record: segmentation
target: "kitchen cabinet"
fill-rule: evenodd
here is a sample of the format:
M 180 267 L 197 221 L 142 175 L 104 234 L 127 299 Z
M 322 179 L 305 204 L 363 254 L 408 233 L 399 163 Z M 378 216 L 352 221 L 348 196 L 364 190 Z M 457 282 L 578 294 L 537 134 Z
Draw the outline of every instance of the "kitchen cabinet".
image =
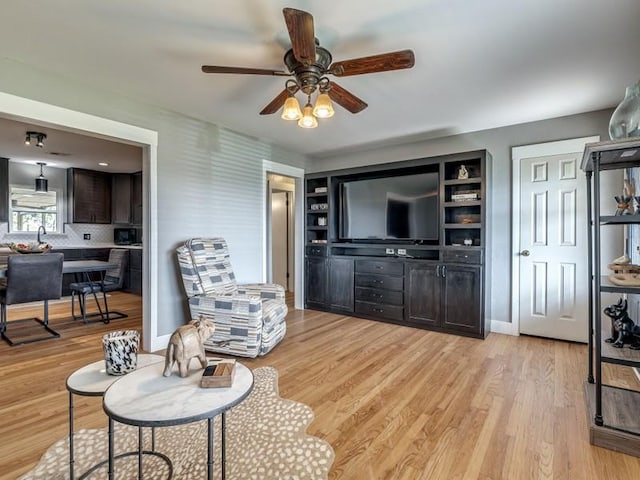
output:
M 131 225 L 143 225 L 143 179 L 142 172 L 137 172 L 132 175 L 131 202 Z
M 9 212 L 9 185 L 8 162 L 8 158 L 0 158 L 0 223 L 4 222 L 8 222 Z
M 440 265 L 429 263 L 417 263 L 407 262 L 407 296 L 406 300 L 407 312 L 407 318 L 409 322 L 427 325 L 436 327 L 440 325 L 440 311 L 442 291 L 442 286 L 439 275 L 440 271 Z
M 118 173 L 112 175 L 112 223 L 128 225 L 132 223 L 132 176 L 129 174 L 124 174 Z
M 68 223 L 84 223 L 107 224 L 111 223 L 111 193 L 112 188 L 111 175 L 104 172 L 74 168 L 68 168 L 67 173 L 68 205 Z
M 132 174 L 118 173 L 112 175 L 112 223 L 124 225 L 142 225 L 143 206 L 142 187 L 142 172 Z
M 142 265 L 143 251 L 140 249 L 130 249 L 129 252 L 128 275 L 125 276 L 125 290 L 136 295 L 142 295 L 143 286 L 142 285 L 142 272 L 143 270 Z

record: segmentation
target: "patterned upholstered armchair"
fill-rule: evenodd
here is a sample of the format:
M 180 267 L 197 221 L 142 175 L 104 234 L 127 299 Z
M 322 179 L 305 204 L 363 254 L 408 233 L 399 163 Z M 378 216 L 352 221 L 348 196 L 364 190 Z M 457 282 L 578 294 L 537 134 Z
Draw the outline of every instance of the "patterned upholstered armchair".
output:
M 177 255 L 192 319 L 197 319 L 201 314 L 215 323 L 215 334 L 205 342 L 205 350 L 239 356 L 254 357 L 264 355 L 274 348 L 284 337 L 286 330 L 285 318 L 288 310 L 285 302 L 284 287 L 274 284 L 237 284 L 230 262 L 226 241 L 221 238 L 193 238 L 177 249 Z

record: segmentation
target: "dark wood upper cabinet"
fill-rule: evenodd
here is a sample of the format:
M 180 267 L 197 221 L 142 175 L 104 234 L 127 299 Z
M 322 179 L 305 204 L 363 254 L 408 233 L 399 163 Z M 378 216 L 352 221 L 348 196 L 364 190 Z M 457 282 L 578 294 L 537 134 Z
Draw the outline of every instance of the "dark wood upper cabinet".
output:
M 117 224 L 132 224 L 132 176 L 129 174 L 118 174 L 112 174 L 112 223 Z
M 137 172 L 132 175 L 131 202 L 131 223 L 134 225 L 142 225 L 143 221 L 143 179 L 142 172 Z
M 86 223 L 107 224 L 111 224 L 111 212 L 112 208 L 111 201 L 112 187 L 111 174 L 97 171 L 74 168 L 69 168 L 67 172 L 68 204 L 68 223 Z
M 8 164 L 9 160 L 6 158 L 0 158 L 0 222 L 8 222 L 9 216 L 9 191 Z

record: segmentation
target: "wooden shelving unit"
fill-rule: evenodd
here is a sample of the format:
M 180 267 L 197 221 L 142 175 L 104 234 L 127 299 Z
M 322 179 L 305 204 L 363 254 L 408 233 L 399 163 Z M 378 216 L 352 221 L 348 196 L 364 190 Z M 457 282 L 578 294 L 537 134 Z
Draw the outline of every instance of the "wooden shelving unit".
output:
M 621 141 L 610 141 L 588 144 L 585 148 L 581 166 L 587 177 L 587 192 L 589 221 L 588 244 L 590 252 L 588 261 L 590 285 L 589 300 L 589 368 L 585 392 L 592 423 L 590 427 L 590 440 L 592 444 L 640 457 L 640 392 L 604 384 L 602 376 L 602 362 L 635 368 L 640 367 L 640 351 L 632 350 L 628 347 L 618 348 L 604 341 L 611 336 L 610 318 L 604 316 L 601 293 L 616 293 L 622 295 L 640 295 L 640 287 L 614 285 L 601 271 L 601 228 L 622 228 L 640 224 L 640 215 L 624 215 L 620 216 L 600 215 L 600 173 L 606 170 L 636 168 L 640 166 L 640 139 L 628 139 Z

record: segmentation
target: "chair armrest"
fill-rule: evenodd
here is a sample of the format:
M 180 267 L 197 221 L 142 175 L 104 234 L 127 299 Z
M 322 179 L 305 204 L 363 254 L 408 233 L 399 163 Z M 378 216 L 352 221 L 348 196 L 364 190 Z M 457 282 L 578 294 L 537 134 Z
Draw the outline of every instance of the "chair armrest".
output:
M 191 306 L 197 305 L 199 310 L 205 310 L 212 313 L 229 314 L 240 316 L 255 316 L 261 319 L 262 311 L 262 301 L 260 297 L 250 295 L 238 294 L 232 295 L 202 295 L 193 297 L 188 300 Z
M 285 292 L 284 287 L 278 284 L 273 284 L 260 283 L 256 284 L 242 284 L 238 285 L 238 293 L 249 295 L 258 295 L 264 299 L 285 299 Z

